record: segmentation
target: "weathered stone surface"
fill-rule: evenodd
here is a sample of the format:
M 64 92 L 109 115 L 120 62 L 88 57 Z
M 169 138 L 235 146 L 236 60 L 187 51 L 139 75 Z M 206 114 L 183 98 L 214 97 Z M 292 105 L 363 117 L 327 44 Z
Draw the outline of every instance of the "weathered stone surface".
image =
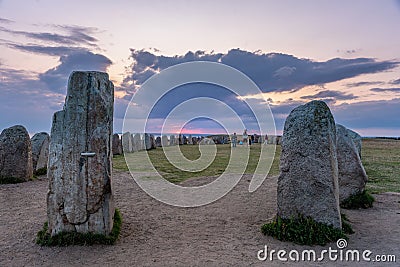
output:
M 37 133 L 31 138 L 32 150 L 32 156 L 33 170 L 36 171 L 43 168 L 47 168 L 49 149 L 50 137 L 48 133 L 44 132 L 39 132 L 41 133 Z
M 152 148 L 152 142 L 150 136 L 150 134 L 146 133 L 144 135 L 144 140 L 145 150 L 151 150 Z
M 112 148 L 114 88 L 106 73 L 94 72 L 74 72 L 70 75 L 64 110 L 54 113 L 51 134 L 48 175 L 49 179 L 49 188 L 47 197 L 49 232 L 54 235 L 62 231 L 90 232 L 102 234 L 109 234 L 113 226 L 114 204 L 112 190 Z M 85 152 L 95 153 L 89 156 L 81 154 Z
M 133 152 L 133 148 L 132 139 L 130 132 L 125 132 L 127 133 L 123 133 L 122 138 L 122 142 L 123 152 L 125 153 L 129 153 Z
M 113 137 L 112 143 L 112 147 L 113 155 L 122 155 L 123 153 L 122 145 L 122 141 L 119 136 L 118 134 L 114 134 Z
M 133 139 L 133 151 L 136 152 L 142 150 L 143 150 L 143 144 L 142 146 L 143 140 L 142 142 L 141 137 L 139 133 L 135 133 L 137 134 L 134 134 Z
M 13 178 L 17 180 L 23 181 L 27 181 L 33 177 L 32 152 L 31 143 L 29 135 L 27 131 L 22 125 L 17 125 L 3 130 L 0 135 L 0 180 L 3 178 Z
M 339 190 L 340 202 L 342 202 L 351 196 L 360 193 L 365 190 L 365 186 L 368 179 L 367 175 L 361 161 L 358 148 L 354 142 L 353 135 L 358 134 L 348 129 L 341 125 L 336 124 L 337 134 L 337 157 L 338 161 L 339 183 Z
M 156 143 L 154 135 L 150 134 L 150 145 L 151 143 L 150 149 L 155 149 L 156 147 Z
M 174 135 L 172 135 L 170 136 L 169 145 L 172 146 L 176 145 L 176 139 Z
M 349 135 L 352 139 L 356 147 L 360 158 L 361 158 L 362 144 L 362 137 L 357 133 L 349 129 L 347 129 Z
M 315 221 L 330 225 L 336 228 L 341 228 L 341 221 L 339 203 L 338 172 L 336 149 L 336 128 L 334 119 L 327 105 L 321 101 L 313 101 L 295 108 L 286 119 L 282 140 L 282 152 L 280 162 L 280 175 L 278 179 L 277 201 L 278 207 L 278 216 L 285 218 L 296 217 L 300 214 L 307 217 L 312 217 Z
M 165 147 L 169 145 L 168 137 L 165 135 L 163 135 L 161 139 L 161 144 L 164 148 Z
M 157 137 L 155 140 L 155 146 L 157 147 L 161 147 L 162 146 L 161 137 Z

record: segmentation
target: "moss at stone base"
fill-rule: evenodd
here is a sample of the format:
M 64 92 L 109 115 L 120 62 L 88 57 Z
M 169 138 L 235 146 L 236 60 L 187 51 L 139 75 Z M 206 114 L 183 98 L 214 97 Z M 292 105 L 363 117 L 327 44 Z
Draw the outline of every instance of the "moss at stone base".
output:
M 340 207 L 346 209 L 353 209 L 366 208 L 370 208 L 373 206 L 373 202 L 375 201 L 374 197 L 364 190 L 364 191 L 358 194 L 351 196 L 345 200 L 340 204 Z
M 18 178 L 12 177 L 8 177 L 0 176 L 0 184 L 14 184 L 26 182 L 25 180 Z
M 115 209 L 113 227 L 110 235 L 106 235 L 90 233 L 66 232 L 62 232 L 52 237 L 48 232 L 48 224 L 46 221 L 42 230 L 38 232 L 37 236 L 36 243 L 42 246 L 58 246 L 81 245 L 92 245 L 96 244 L 113 245 L 117 240 L 119 236 L 121 228 L 122 222 L 122 217 L 118 209 Z
M 341 238 L 348 239 L 344 230 L 338 229 L 322 223 L 317 222 L 310 217 L 305 217 L 300 215 L 296 218 L 285 219 L 278 217 L 272 222 L 263 225 L 261 229 L 262 233 L 273 237 L 281 241 L 288 241 L 303 245 L 324 245 L 330 242 L 334 242 Z M 346 223 L 346 232 L 352 229 L 350 225 Z

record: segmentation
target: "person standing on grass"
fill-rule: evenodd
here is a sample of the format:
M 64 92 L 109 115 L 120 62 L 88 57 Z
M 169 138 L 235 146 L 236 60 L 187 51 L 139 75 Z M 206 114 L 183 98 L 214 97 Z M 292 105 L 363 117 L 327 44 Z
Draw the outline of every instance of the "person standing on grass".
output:
M 249 143 L 248 142 L 248 138 L 247 129 L 245 129 L 243 133 L 243 143 L 246 143 L 247 147 Z
M 232 147 L 236 147 L 237 141 L 237 136 L 235 132 L 232 137 Z

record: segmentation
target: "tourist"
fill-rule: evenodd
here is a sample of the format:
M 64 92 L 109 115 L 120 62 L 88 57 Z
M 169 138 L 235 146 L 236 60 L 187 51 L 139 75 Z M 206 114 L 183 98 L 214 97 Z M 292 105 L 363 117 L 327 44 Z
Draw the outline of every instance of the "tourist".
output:
M 235 132 L 232 137 L 232 147 L 236 147 L 237 141 L 237 137 L 236 132 Z
M 246 143 L 247 147 L 248 145 L 248 138 L 247 129 L 245 129 L 243 133 L 243 143 Z

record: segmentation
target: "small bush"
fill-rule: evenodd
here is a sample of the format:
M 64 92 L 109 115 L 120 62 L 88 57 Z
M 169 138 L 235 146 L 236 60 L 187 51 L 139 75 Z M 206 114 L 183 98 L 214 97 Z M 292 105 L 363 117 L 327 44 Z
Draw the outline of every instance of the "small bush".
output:
M 48 224 L 49 223 L 45 222 L 42 230 L 38 232 L 37 236 L 36 243 L 42 246 L 58 246 L 81 245 L 91 245 L 98 244 L 111 245 L 115 243 L 119 236 L 121 228 L 122 222 L 122 217 L 118 209 L 115 209 L 114 218 L 114 222 L 112 230 L 110 235 L 106 235 L 90 233 L 66 232 L 62 232 L 52 237 L 48 232 Z
M 14 184 L 21 183 L 25 182 L 25 181 L 19 178 L 12 177 L 8 177 L 0 176 L 0 184 Z
M 373 202 L 375 201 L 374 197 L 364 190 L 364 191 L 358 194 L 356 194 L 343 201 L 340 206 L 345 209 L 353 209 L 366 208 L 370 208 L 373 206 Z
M 34 173 L 36 176 L 45 175 L 47 174 L 47 167 L 44 167 L 39 169 L 35 171 L 34 172 Z
M 261 229 L 262 233 L 266 235 L 272 236 L 276 238 L 281 241 L 290 241 L 302 245 L 324 245 L 330 242 L 336 241 L 341 238 L 345 238 L 347 240 L 348 238 L 343 230 L 337 229 L 332 226 L 317 222 L 310 217 L 305 217 L 300 215 L 296 218 L 285 219 L 278 217 L 272 222 L 263 225 Z

